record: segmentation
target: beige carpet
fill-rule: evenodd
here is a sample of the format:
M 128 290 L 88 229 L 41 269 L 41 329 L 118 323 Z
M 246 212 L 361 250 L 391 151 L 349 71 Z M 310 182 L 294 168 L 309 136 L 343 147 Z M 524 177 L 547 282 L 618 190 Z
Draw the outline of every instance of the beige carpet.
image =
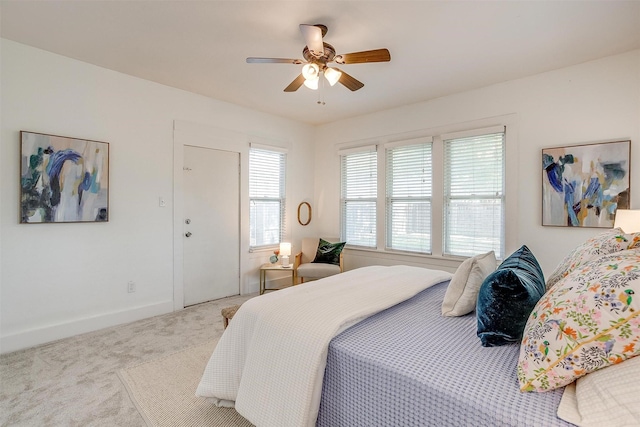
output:
M 132 400 L 149 427 L 177 427 L 200 426 L 223 427 L 249 427 L 253 425 L 237 413 L 234 409 L 217 407 L 202 398 L 195 396 L 195 392 L 205 367 L 210 357 L 216 341 L 197 346 L 154 360 L 121 370 L 119 374 Z

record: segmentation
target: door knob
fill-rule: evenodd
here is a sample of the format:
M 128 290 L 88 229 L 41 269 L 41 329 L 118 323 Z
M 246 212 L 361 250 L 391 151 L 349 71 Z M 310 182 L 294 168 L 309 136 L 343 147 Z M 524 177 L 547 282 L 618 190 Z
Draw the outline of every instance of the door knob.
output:
M 188 237 L 186 238 L 191 237 L 192 233 L 191 232 L 187 232 L 186 234 L 185 232 L 185 236 Z

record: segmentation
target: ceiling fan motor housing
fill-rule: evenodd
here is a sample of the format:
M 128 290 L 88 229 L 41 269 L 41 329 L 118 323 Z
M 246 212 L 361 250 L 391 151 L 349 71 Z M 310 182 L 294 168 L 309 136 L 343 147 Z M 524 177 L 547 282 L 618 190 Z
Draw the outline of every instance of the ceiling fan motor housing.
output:
M 321 69 L 325 67 L 327 63 L 332 61 L 336 55 L 335 50 L 333 46 L 323 41 L 324 53 L 322 56 L 318 57 L 313 56 L 306 45 L 303 50 L 303 56 L 306 61 L 311 63 L 315 63 L 319 65 Z

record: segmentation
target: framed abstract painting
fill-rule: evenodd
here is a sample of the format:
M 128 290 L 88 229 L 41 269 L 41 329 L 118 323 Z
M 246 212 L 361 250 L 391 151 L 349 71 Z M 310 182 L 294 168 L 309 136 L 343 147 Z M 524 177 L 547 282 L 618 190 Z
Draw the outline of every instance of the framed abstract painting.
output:
M 109 217 L 109 143 L 88 140 L 21 131 L 21 174 L 20 211 L 21 223 L 106 222 Z
M 630 156 L 631 140 L 611 142 L 542 149 L 542 168 L 543 172 L 542 197 L 542 225 L 555 226 L 612 228 L 614 223 L 616 209 L 630 209 Z

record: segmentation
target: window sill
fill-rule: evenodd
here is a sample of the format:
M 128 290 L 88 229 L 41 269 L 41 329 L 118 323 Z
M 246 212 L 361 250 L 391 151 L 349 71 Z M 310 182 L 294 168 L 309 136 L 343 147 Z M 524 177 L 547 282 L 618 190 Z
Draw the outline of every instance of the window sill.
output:
M 429 268 L 442 269 L 454 272 L 462 262 L 466 259 L 465 257 L 441 256 L 398 251 L 372 249 L 357 247 L 345 247 L 346 254 L 369 259 L 377 259 L 381 260 L 383 264 L 389 261 L 399 264 L 405 263 L 423 266 Z
M 267 246 L 254 248 L 250 248 L 248 252 L 251 253 L 272 253 L 277 250 L 279 250 L 279 245 L 276 245 L 272 246 Z
M 425 259 L 442 260 L 456 262 L 461 263 L 469 257 L 456 256 L 450 255 L 436 255 L 430 254 L 388 249 L 379 249 L 369 248 L 357 246 L 345 246 L 345 250 L 359 252 L 364 252 L 409 257 Z

